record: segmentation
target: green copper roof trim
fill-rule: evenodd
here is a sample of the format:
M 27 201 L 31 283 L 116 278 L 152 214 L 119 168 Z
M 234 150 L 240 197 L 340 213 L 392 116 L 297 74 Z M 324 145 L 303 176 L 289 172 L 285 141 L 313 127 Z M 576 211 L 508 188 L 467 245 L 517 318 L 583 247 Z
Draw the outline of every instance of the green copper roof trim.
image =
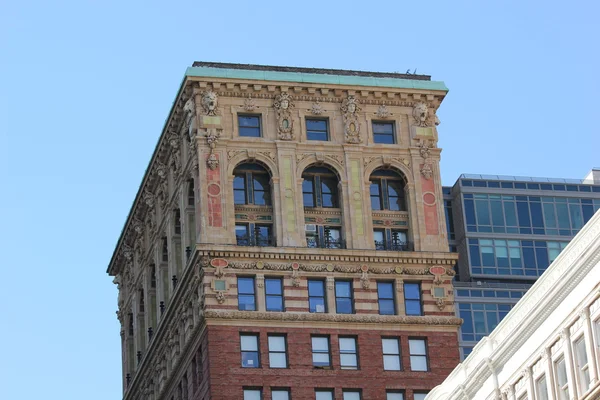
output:
M 209 67 L 188 67 L 186 71 L 186 76 L 191 77 L 207 77 L 258 80 L 312 83 L 381 87 L 448 91 L 448 89 L 442 81 L 428 81 L 393 78 L 379 78 L 371 77 L 305 73 L 250 70 L 217 68 Z

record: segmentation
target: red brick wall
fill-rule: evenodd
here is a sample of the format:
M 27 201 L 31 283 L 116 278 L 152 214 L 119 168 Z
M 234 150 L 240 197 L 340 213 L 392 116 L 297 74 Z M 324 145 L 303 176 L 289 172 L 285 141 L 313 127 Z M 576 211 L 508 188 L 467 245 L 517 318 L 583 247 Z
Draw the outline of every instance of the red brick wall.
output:
M 335 399 L 342 400 L 342 389 L 361 388 L 363 399 L 385 399 L 385 389 L 405 389 L 405 400 L 413 400 L 412 391 L 426 391 L 441 383 L 459 362 L 458 346 L 456 333 L 336 329 L 244 327 L 236 326 L 207 326 L 207 340 L 202 340 L 211 350 L 205 354 L 205 365 L 210 370 L 204 375 L 210 379 L 210 398 L 205 390 L 195 396 L 196 400 L 217 400 L 234 399 L 238 400 L 243 398 L 243 387 L 263 387 L 263 400 L 271 400 L 270 387 L 290 387 L 293 400 L 314 400 L 314 388 L 335 388 Z M 267 333 L 287 333 L 289 369 L 269 369 L 268 358 Z M 259 333 L 261 368 L 242 368 L 240 352 L 240 332 Z M 329 370 L 313 369 L 312 362 L 311 334 L 330 335 L 330 345 L 333 369 Z M 340 370 L 338 335 L 355 335 L 358 339 L 359 370 Z M 422 337 L 427 339 L 430 372 L 411 372 L 408 344 L 408 337 Z M 399 336 L 401 344 L 402 371 L 384 371 L 381 341 L 382 336 Z

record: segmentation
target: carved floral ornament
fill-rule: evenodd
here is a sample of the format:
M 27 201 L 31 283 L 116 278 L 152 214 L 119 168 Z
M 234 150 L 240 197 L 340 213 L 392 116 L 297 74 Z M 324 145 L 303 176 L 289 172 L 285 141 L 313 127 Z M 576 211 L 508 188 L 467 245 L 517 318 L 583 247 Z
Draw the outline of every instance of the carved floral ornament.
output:
M 387 105 L 380 105 L 377 110 L 376 115 L 379 118 L 383 118 L 383 119 L 387 118 L 391 115 L 389 111 L 386 106 Z
M 314 115 L 321 115 L 324 111 L 324 110 L 321 104 L 317 101 L 318 102 L 313 103 L 311 107 L 310 112 Z
M 291 97 L 288 93 L 284 92 L 275 97 L 273 105 L 276 111 L 278 132 L 280 140 L 294 140 L 293 121 L 290 110 L 291 108 L 295 107 Z
M 351 266 L 330 264 L 307 264 L 295 262 L 289 263 L 272 263 L 261 260 L 257 261 L 230 261 L 220 258 L 215 258 L 208 261 L 205 259 L 200 264 L 201 268 L 211 266 L 217 268 L 222 272 L 222 268 L 233 269 L 251 269 L 281 271 L 325 272 L 358 273 L 368 278 L 367 273 L 377 274 L 422 275 L 439 275 L 444 274 L 452 277 L 455 274 L 453 270 L 442 266 L 438 266 L 418 268 L 412 268 L 403 266 L 399 266 L 383 268 L 370 268 L 366 265 Z
M 258 107 L 254 99 L 250 97 L 249 97 L 245 99 L 244 98 L 244 103 L 242 107 L 243 107 L 244 110 L 249 112 L 253 111 Z

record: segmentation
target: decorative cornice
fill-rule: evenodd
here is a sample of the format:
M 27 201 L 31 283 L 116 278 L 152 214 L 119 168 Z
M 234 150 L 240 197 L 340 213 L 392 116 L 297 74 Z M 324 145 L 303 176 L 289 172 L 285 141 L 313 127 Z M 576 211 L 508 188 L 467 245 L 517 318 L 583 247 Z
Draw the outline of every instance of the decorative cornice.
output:
M 384 316 L 376 314 L 336 314 L 314 313 L 274 312 L 255 312 L 232 310 L 206 310 L 203 315 L 207 319 L 227 319 L 256 320 L 298 321 L 313 321 L 336 322 L 359 323 L 372 323 L 376 324 L 385 323 L 389 323 L 405 325 L 426 325 L 459 326 L 464 322 L 461 318 L 448 316 Z

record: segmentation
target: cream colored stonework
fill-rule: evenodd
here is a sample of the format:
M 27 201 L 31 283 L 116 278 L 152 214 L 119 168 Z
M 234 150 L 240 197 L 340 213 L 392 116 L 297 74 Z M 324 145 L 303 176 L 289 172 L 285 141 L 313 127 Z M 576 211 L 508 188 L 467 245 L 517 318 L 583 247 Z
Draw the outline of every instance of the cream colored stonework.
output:
M 442 91 L 267 81 L 228 78 L 186 77 L 147 173 L 133 208 L 108 271 L 119 285 L 118 316 L 122 326 L 124 388 L 127 388 L 126 373 L 130 376 L 129 388 L 145 391 L 148 399 L 164 398 L 170 382 L 177 377 L 180 359 L 205 324 L 292 325 L 297 321 L 310 321 L 316 325 L 367 328 L 374 323 L 387 329 L 456 332 L 461 320 L 455 318 L 451 282 L 456 255 L 448 253 L 439 165 L 441 149 L 437 148 L 438 133 L 432 117 L 446 94 Z M 327 288 L 329 312 L 323 315 L 293 310 L 273 319 L 265 312 L 264 289 L 256 287 L 258 311 L 237 311 L 237 275 L 284 277 L 286 309 L 308 309 L 307 277 L 323 277 L 330 285 L 333 279 L 353 279 L 356 315 L 336 315 L 333 290 Z M 267 168 L 271 176 L 272 206 L 234 206 L 233 171 L 242 162 L 258 162 Z M 302 171 L 313 165 L 326 165 L 339 175 L 340 210 L 316 209 L 304 211 L 302 192 Z M 370 173 L 381 167 L 394 169 L 405 176 L 408 211 L 371 211 L 369 188 Z M 340 218 L 346 250 L 306 248 L 305 219 L 307 213 L 316 218 Z M 276 247 L 237 247 L 235 234 L 236 214 L 254 218 L 271 215 Z M 374 221 L 405 221 L 414 251 L 376 251 L 373 236 Z M 421 282 L 424 316 L 405 317 L 402 282 Z M 396 282 L 396 316 L 377 315 L 377 280 Z M 330 140 L 324 143 L 306 140 L 306 117 L 328 118 Z M 372 121 L 394 121 L 397 137 L 397 144 L 377 144 L 373 142 Z M 238 122 L 239 114 L 260 115 L 262 132 L 261 138 L 240 137 Z M 352 120 L 360 127 L 359 140 L 349 143 L 345 122 Z M 342 103 L 351 96 L 360 104 L 351 117 L 345 115 Z M 446 289 L 442 299 L 431 296 L 435 287 Z M 284 118 L 291 118 L 290 131 L 282 125 Z M 426 104 L 429 116 L 417 119 Z M 442 275 L 436 275 L 429 269 L 442 266 Z M 124 398 L 132 398 L 128 389 Z M 290 98 L 288 106 L 281 100 Z M 148 328 L 154 329 L 149 339 Z

